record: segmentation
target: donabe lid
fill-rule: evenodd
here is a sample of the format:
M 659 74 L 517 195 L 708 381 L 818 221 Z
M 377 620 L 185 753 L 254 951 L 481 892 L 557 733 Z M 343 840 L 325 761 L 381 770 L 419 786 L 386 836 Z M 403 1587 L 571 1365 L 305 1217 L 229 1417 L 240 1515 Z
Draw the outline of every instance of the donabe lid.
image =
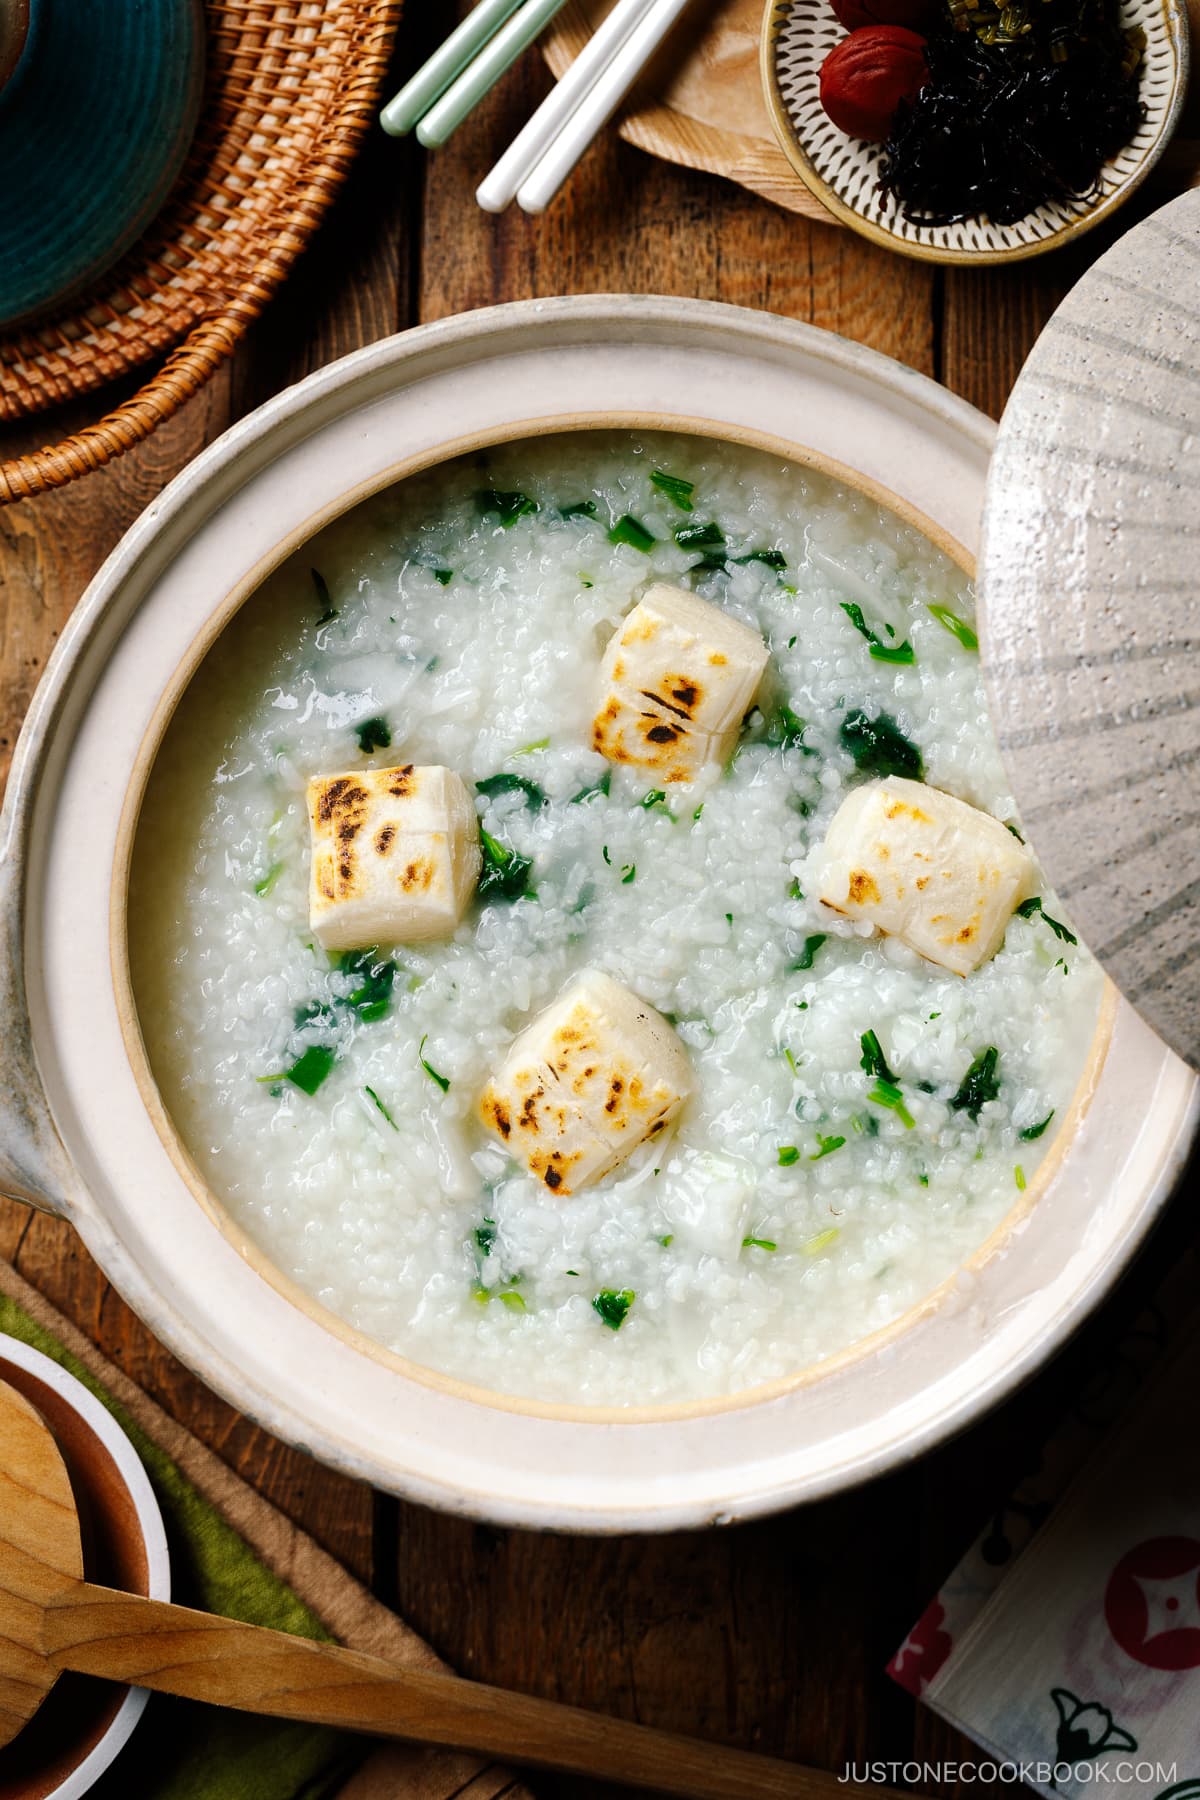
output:
M 1154 213 L 1098 261 L 1062 303 L 1036 344 L 1003 414 L 988 482 L 979 574 L 984 664 L 997 735 L 1022 816 L 1046 873 L 1094 954 L 1126 997 L 1175 1050 L 1200 1069 L 1200 191 L 1191 191 Z

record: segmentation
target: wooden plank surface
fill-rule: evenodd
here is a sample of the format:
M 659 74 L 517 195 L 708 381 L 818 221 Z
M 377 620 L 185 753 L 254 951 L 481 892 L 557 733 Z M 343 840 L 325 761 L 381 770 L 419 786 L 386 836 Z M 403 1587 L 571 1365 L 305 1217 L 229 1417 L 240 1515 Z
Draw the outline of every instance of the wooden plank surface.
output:
M 0 1202 L 0 1251 L 156 1400 L 366 1581 L 464 1674 L 837 1769 L 848 1759 L 959 1756 L 966 1746 L 885 1680 L 882 1666 L 948 1567 L 1026 1464 L 1041 1435 L 1099 1355 L 1112 1321 L 1097 1320 L 1069 1355 L 963 1439 L 884 1481 L 826 1504 L 721 1533 L 599 1540 L 492 1531 L 398 1504 L 317 1466 L 233 1413 L 164 1351 L 120 1302 L 65 1226 Z M 470 196 L 476 182 L 544 89 L 546 76 L 530 56 L 441 154 L 427 160 L 413 147 L 373 138 L 325 230 L 231 365 L 178 416 L 126 459 L 74 486 L 0 512 L 0 770 L 5 772 L 20 717 L 55 638 L 89 576 L 131 520 L 188 459 L 251 406 L 330 358 L 406 325 L 526 295 L 596 291 L 679 292 L 773 310 L 837 331 L 910 363 L 995 413 L 1046 315 L 1103 241 L 1010 270 L 944 273 L 888 255 L 842 230 L 786 214 L 722 181 L 659 164 L 614 138 L 597 146 L 544 219 L 479 214 Z M 397 71 L 414 66 L 445 25 L 442 9 L 412 7 L 398 46 Z M 83 420 L 56 418 L 0 434 L 6 454 Z M 540 1779 L 539 1795 L 587 1799 L 581 1784 Z

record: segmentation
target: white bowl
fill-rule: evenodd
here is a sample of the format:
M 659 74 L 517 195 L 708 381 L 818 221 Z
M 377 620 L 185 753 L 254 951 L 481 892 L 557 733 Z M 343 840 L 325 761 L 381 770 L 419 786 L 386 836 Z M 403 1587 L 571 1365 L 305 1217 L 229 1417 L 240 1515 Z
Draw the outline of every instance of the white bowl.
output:
M 969 565 L 976 548 L 992 424 L 920 375 L 828 334 L 766 315 L 679 299 L 588 297 L 519 304 L 450 320 L 366 348 L 274 399 L 211 446 L 141 517 L 98 575 L 55 651 L 21 739 L 7 801 L 0 913 L 12 964 L 0 1014 L 16 1078 L 0 1131 L 0 1187 L 66 1214 L 128 1302 L 192 1368 L 256 1421 L 349 1474 L 426 1503 L 504 1523 L 594 1530 L 667 1529 L 748 1516 L 839 1489 L 894 1465 L 967 1423 L 1036 1367 L 1112 1283 L 1167 1196 L 1195 1127 L 1197 1081 L 1112 992 L 1076 1117 L 1038 1181 L 963 1273 L 886 1331 L 815 1370 L 724 1401 L 619 1414 L 541 1405 L 489 1395 L 385 1352 L 345 1327 L 275 1273 L 197 1180 L 165 1116 L 145 1063 L 128 988 L 124 906 L 127 859 L 144 778 L 175 700 L 221 626 L 271 569 L 326 521 L 400 476 L 485 443 L 578 426 L 659 426 L 756 444 L 834 472 L 901 511 Z
M 0 1334 L 0 1379 L 18 1389 L 43 1416 L 54 1433 L 77 1495 L 80 1490 L 112 1544 L 114 1567 L 84 1567 L 90 1578 L 127 1586 L 156 1600 L 170 1599 L 169 1555 L 161 1512 L 140 1458 L 113 1415 L 77 1378 L 51 1358 L 14 1337 Z M 37 1715 L 27 1732 L 44 1723 L 49 1734 L 32 1754 L 25 1732 L 0 1757 L 0 1781 L 44 1800 L 81 1800 L 115 1759 L 136 1727 L 149 1697 L 148 1689 L 91 1683 L 88 1699 L 96 1703 L 85 1712 L 57 1686 L 43 1704 L 42 1712 L 54 1712 L 53 1720 Z M 37 1771 L 22 1781 L 16 1769 L 28 1767 Z

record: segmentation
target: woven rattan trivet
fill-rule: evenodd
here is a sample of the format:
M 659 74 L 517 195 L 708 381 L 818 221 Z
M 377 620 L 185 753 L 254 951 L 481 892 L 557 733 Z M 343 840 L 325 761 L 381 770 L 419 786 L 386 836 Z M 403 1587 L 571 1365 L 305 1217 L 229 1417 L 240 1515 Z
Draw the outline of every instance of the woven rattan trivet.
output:
M 66 310 L 0 338 L 0 420 L 22 419 L 67 399 L 90 394 L 103 384 L 170 352 L 142 389 L 95 424 L 55 445 L 0 464 L 0 504 L 64 484 L 126 451 L 168 417 L 206 381 L 270 298 L 322 219 L 374 114 L 402 0 L 208 0 L 208 77 L 202 113 L 186 168 L 159 220 L 89 295 Z

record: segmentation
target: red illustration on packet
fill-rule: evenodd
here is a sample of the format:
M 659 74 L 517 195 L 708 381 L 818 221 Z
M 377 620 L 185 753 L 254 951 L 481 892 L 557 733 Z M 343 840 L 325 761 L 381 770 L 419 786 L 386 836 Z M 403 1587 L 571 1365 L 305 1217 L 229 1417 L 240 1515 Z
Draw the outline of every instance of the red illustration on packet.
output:
M 1104 1605 L 1106 1624 L 1120 1648 L 1136 1661 L 1155 1670 L 1178 1671 L 1200 1667 L 1200 1541 L 1185 1536 L 1151 1538 L 1128 1552 L 1116 1566 L 1106 1589 Z

